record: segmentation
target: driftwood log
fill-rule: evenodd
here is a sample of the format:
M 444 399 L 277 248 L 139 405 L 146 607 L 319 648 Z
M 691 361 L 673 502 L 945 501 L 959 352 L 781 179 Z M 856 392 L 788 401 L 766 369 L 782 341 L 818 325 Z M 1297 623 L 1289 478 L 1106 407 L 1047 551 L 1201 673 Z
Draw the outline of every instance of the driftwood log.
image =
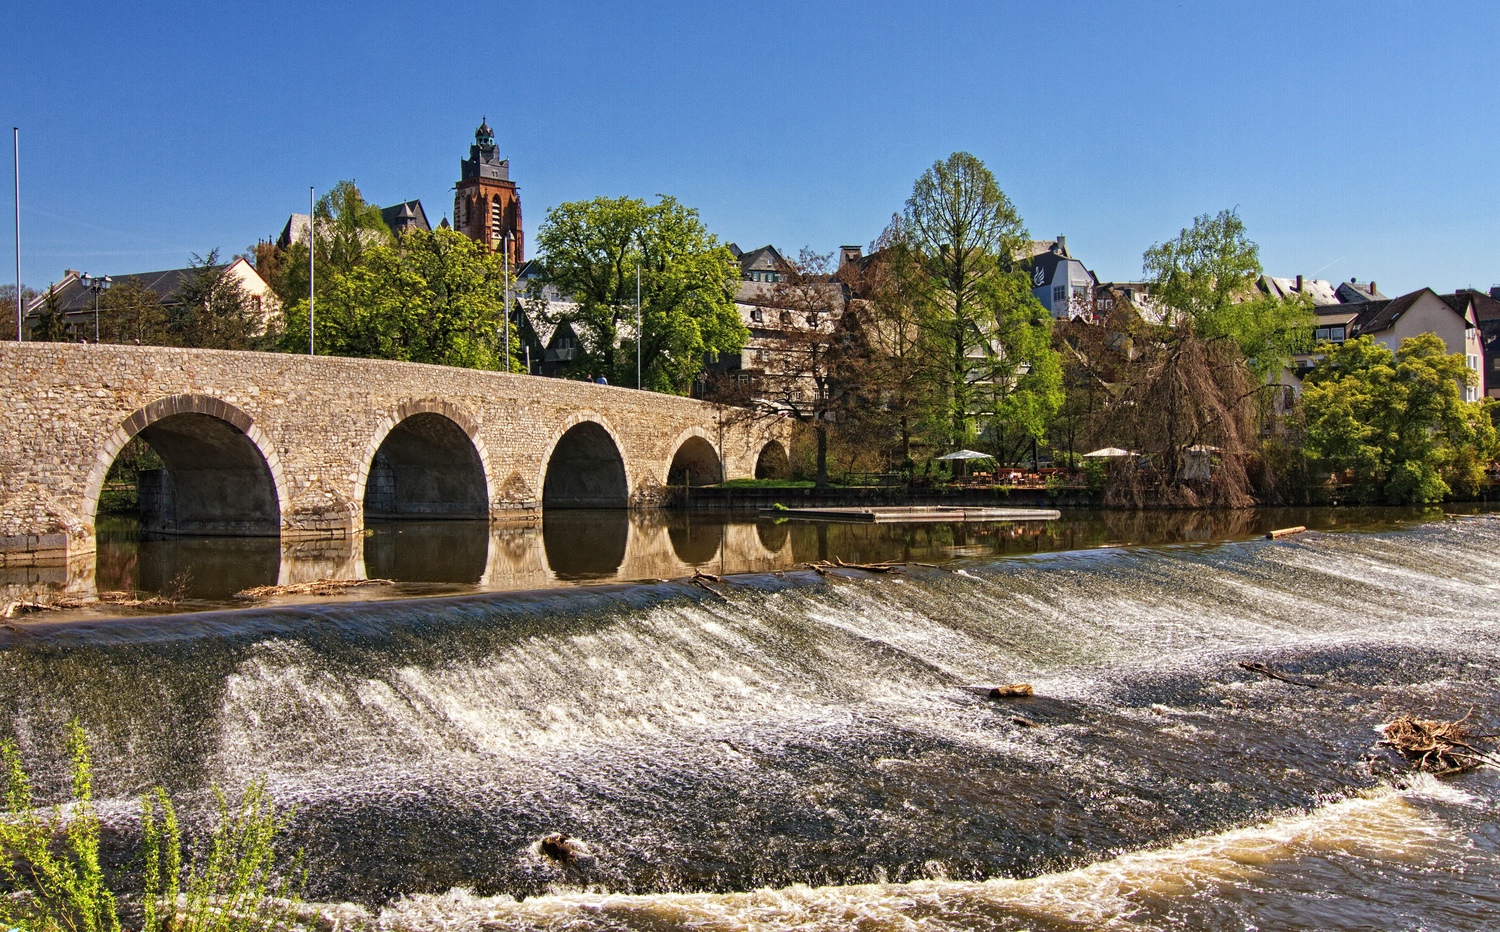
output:
M 1264 663 L 1254 662 L 1239 662 L 1238 666 L 1245 670 L 1259 674 L 1275 680 L 1310 689 L 1320 688 L 1320 684 L 1301 678 L 1280 673 Z
M 1287 528 L 1272 530 L 1266 534 L 1266 540 L 1276 540 L 1302 533 L 1307 531 L 1306 526 L 1296 526 Z
M 1034 689 L 1032 685 L 1027 683 L 996 686 L 990 689 L 986 696 L 991 699 L 1030 697 L 1034 695 Z

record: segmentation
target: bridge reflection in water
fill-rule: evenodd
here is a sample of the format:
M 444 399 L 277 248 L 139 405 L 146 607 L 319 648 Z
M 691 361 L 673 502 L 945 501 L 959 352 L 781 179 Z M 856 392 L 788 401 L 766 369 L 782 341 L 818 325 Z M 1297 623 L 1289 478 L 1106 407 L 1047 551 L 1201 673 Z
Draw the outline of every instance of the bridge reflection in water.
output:
M 786 571 L 806 562 L 839 559 L 855 564 L 891 560 L 944 563 L 1116 545 L 1201 544 L 1257 536 L 1272 528 L 1299 525 L 1322 529 L 1379 529 L 1433 516 L 1418 509 L 1265 509 L 1230 512 L 1065 512 L 1059 520 L 1024 524 L 838 525 L 757 519 L 754 515 L 595 509 L 546 509 L 538 524 L 496 526 L 482 520 L 398 520 L 371 522 L 367 536 L 351 540 L 282 540 L 264 537 L 172 537 L 151 540 L 136 519 L 109 518 L 99 523 L 96 560 L 63 567 L 0 567 L 0 597 L 6 600 L 89 599 L 104 591 L 183 596 L 179 610 L 245 604 L 231 599 L 235 593 L 251 587 L 335 579 L 389 579 L 396 589 L 359 589 L 358 597 L 536 589 L 560 586 L 678 578 L 700 571 L 722 574 Z M 105 606 L 89 612 L 119 614 L 122 610 Z

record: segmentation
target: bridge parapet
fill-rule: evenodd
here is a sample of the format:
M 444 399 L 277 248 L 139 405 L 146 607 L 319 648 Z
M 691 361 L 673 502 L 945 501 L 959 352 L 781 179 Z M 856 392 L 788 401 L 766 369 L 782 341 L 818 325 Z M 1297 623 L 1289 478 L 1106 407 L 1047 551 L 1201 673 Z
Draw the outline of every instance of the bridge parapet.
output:
M 98 497 L 114 459 L 134 437 L 146 441 L 167 463 L 155 501 L 162 532 L 279 535 L 284 539 L 337 538 L 361 535 L 372 478 L 395 509 L 417 515 L 531 515 L 540 503 L 651 507 L 659 504 L 684 438 L 696 438 L 694 475 L 704 475 L 705 445 L 718 455 L 724 478 L 751 476 L 766 443 L 786 444 L 789 423 L 759 419 L 691 399 L 563 380 L 387 361 L 116 345 L 4 343 L 0 356 L 0 566 L 59 564 L 92 552 Z

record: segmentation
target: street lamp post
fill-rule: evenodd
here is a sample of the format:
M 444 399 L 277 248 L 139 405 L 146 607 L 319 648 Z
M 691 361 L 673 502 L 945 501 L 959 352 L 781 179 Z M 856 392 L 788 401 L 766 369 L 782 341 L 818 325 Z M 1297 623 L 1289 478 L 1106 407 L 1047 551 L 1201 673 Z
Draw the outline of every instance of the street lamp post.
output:
M 92 276 L 83 272 L 79 277 L 80 283 L 94 294 L 94 303 L 95 343 L 100 343 L 100 327 L 99 304 L 100 294 L 110 289 L 111 279 L 107 276 Z

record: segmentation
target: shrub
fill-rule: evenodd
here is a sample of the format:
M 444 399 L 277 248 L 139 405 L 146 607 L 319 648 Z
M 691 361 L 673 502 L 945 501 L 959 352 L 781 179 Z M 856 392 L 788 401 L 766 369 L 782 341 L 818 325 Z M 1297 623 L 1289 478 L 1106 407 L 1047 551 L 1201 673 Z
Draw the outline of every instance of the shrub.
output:
M 221 790 L 215 787 L 216 820 L 199 853 L 184 866 L 183 842 L 175 809 L 163 789 L 155 788 L 142 799 L 141 904 L 142 932 L 235 932 L 284 928 L 293 923 L 296 908 L 291 880 L 274 873 L 275 840 L 291 816 L 277 814 L 262 781 L 255 781 L 233 805 Z M 120 930 L 117 897 L 107 883 L 100 861 L 100 824 L 92 802 L 92 767 L 84 731 L 76 720 L 69 725 L 67 744 L 72 772 L 72 800 L 66 811 L 58 805 L 49 814 L 38 808 L 16 743 L 0 742 L 8 817 L 0 820 L 0 873 L 12 895 L 0 898 L 0 923 L 34 932 L 116 932 Z

